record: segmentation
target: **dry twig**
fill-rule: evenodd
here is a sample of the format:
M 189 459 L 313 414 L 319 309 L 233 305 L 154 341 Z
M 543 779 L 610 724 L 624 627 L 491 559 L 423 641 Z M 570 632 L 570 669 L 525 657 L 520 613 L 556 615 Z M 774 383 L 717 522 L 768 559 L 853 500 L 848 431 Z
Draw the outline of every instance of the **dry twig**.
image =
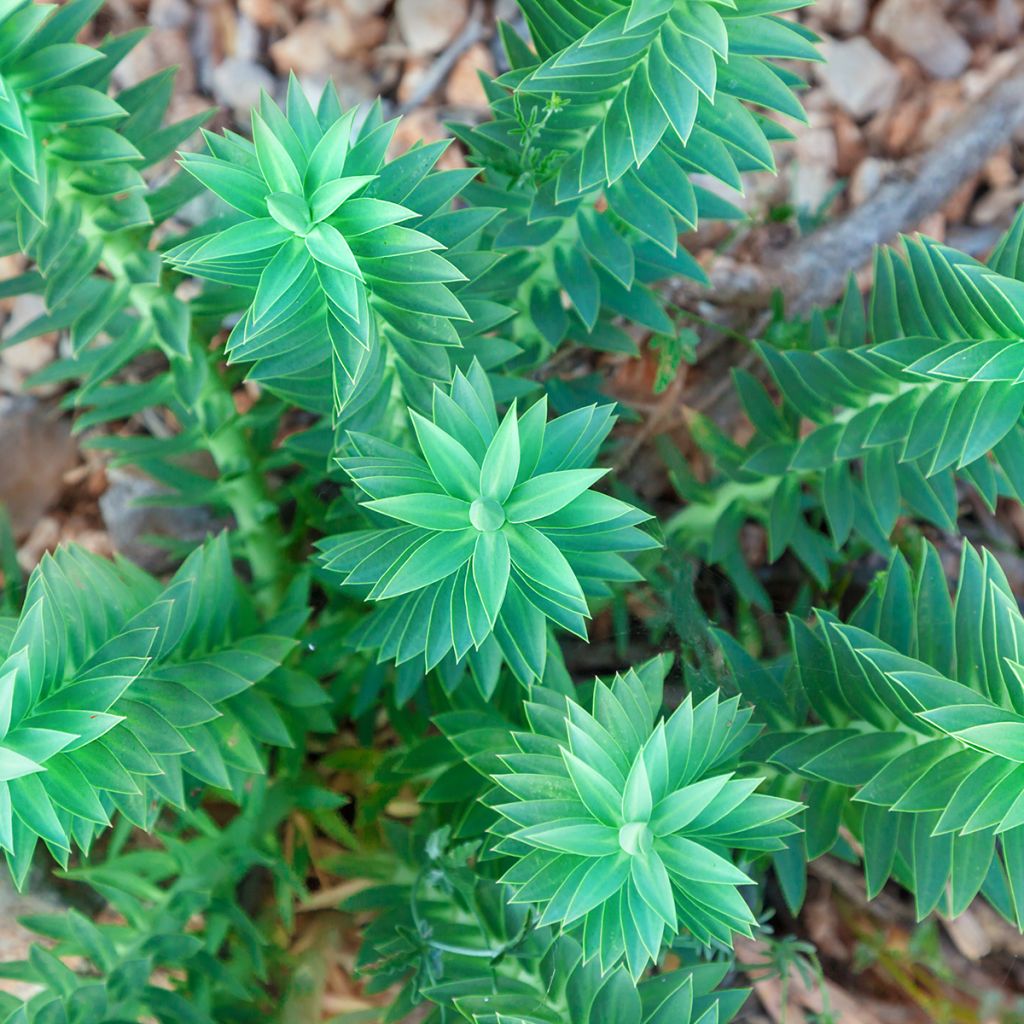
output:
M 848 275 L 866 264 L 875 247 L 918 225 L 926 216 L 941 208 L 963 183 L 980 171 L 988 159 L 1024 126 L 1024 53 L 1013 68 L 955 120 L 939 141 L 925 151 L 899 163 L 876 193 L 867 201 L 843 217 L 784 248 L 771 253 L 758 265 L 723 260 L 711 271 L 711 289 L 686 288 L 683 300 L 708 301 L 723 307 L 763 308 L 777 289 L 787 298 L 787 311 L 796 315 L 831 302 L 841 293 Z

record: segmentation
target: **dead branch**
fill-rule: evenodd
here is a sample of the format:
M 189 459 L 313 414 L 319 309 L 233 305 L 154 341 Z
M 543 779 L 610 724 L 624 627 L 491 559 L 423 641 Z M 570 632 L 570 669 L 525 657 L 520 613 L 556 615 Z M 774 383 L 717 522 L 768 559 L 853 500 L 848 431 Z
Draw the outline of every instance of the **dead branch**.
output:
M 987 160 L 1024 126 L 1024 53 L 1010 72 L 995 83 L 979 100 L 960 114 L 938 142 L 923 152 L 898 163 L 886 181 L 870 199 L 841 218 L 782 249 L 765 254 L 764 265 L 742 264 L 724 260 L 712 269 L 710 289 L 686 289 L 685 300 L 711 302 L 721 307 L 762 308 L 777 289 L 785 296 L 790 313 L 799 314 L 833 301 L 841 294 L 848 275 L 867 264 L 876 245 L 892 241 L 899 233 L 913 229 L 929 214 L 941 208 L 958 188 L 982 169 Z

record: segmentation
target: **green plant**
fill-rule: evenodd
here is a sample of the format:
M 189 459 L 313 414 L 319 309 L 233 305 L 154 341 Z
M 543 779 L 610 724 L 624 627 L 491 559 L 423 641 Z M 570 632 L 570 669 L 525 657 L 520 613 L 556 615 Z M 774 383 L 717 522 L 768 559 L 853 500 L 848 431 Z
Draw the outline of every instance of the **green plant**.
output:
M 967 553 L 954 606 L 935 550 L 912 544 L 922 528 L 958 529 L 957 483 L 973 486 L 988 507 L 1024 496 L 1021 450 L 1024 216 L 985 266 L 927 240 L 879 252 L 869 313 L 852 284 L 841 307 L 800 324 L 776 323 L 757 348 L 772 379 L 735 375 L 755 437 L 743 450 L 698 415 L 689 420 L 716 473 L 700 484 L 678 452 L 661 448 L 685 508 L 643 503 L 607 465 L 625 405 L 604 394 L 600 374 L 557 372 L 565 356 L 629 359 L 642 336 L 657 353 L 660 392 L 697 341 L 658 286 L 668 276 L 704 277 L 679 238 L 702 218 L 741 216 L 701 179 L 740 188 L 742 173 L 774 168 L 770 143 L 788 136 L 773 114 L 801 119 L 798 77 L 772 60 L 817 60 L 812 33 L 786 15 L 801 0 L 521 0 L 531 39 L 499 27 L 509 71 L 485 83 L 490 119 L 451 128 L 472 166 L 435 170 L 447 140 L 390 157 L 397 122 L 343 108 L 330 85 L 313 106 L 293 78 L 280 105 L 262 96 L 248 138 L 230 130 L 193 139 L 206 115 L 167 125 L 171 72 L 116 91 L 112 73 L 142 35 L 76 42 L 101 0 L 0 0 L 0 254 L 24 260 L 0 296 L 41 295 L 46 311 L 3 343 L 60 331 L 60 357 L 33 379 L 58 390 L 85 443 L 157 481 L 165 505 L 208 505 L 226 524 L 165 580 L 70 547 L 43 559 L 23 587 L 6 530 L 0 657 L 0 843 L 18 886 L 28 883 L 41 838 L 75 899 L 107 901 L 120 919 L 99 924 L 79 910 L 27 922 L 55 945 L 1 971 L 40 988 L 28 1001 L 0 998 L 0 1019 L 23 1024 L 273 1020 L 290 985 L 295 904 L 332 876 L 353 880 L 340 907 L 364 925 L 357 967 L 378 1019 L 498 1024 L 714 1024 L 734 1018 L 746 996 L 732 952 L 734 935 L 765 937 L 774 870 L 791 910 L 802 900 L 805 860 L 832 850 L 863 861 L 872 895 L 891 876 L 915 894 L 919 912 L 959 912 L 977 892 L 1021 925 L 1019 615 L 991 555 Z M 800 566 L 790 653 L 758 662 L 739 636 L 709 630 L 683 559 L 721 567 L 743 603 L 774 607 L 737 541 L 749 520 L 767 528 L 769 562 L 792 551 Z M 871 548 L 890 561 L 846 625 L 837 612 Z M 779 936 L 772 963 L 818 964 L 802 938 Z M 612 654 L 589 666 L 579 656 L 591 620 Z M 655 656 L 674 624 L 683 633 L 683 657 Z
M 382 602 L 355 640 L 399 664 L 421 657 L 428 672 L 450 654 L 460 662 L 471 649 L 480 684 L 492 691 L 503 660 L 524 685 L 543 677 L 547 650 L 547 620 L 586 639 L 587 595 L 608 595 L 607 582 L 639 578 L 620 553 L 658 546 L 636 526 L 650 517 L 626 503 L 590 489 L 607 471 L 588 468 L 613 423 L 610 406 L 584 407 L 549 421 L 544 398 L 518 417 L 515 401 L 500 423 L 485 371 L 474 361 L 466 376 L 456 370 L 450 393 L 434 390 L 432 419 L 410 412 L 421 457 L 367 435 L 348 436 L 357 455 L 339 460 L 351 479 L 370 499 L 361 506 L 401 526 L 363 530 L 320 541 L 324 569 L 344 575 L 343 584 L 360 587 L 368 600 Z
M 734 373 L 737 392 L 756 435 L 741 449 L 703 417 L 694 419 L 694 432 L 721 472 L 718 480 L 702 485 L 681 465 L 675 477 L 678 490 L 691 503 L 666 523 L 666 533 L 728 573 L 750 601 L 767 608 L 771 603 L 738 554 L 737 533 L 749 517 L 765 525 L 771 561 L 790 549 L 823 588 L 850 542 L 888 554 L 891 535 L 904 512 L 944 530 L 955 531 L 958 517 L 957 479 L 971 486 L 991 510 L 1001 494 L 1019 501 L 1024 493 L 1024 454 L 1022 365 L 1017 343 L 1024 326 L 1021 250 L 1024 216 L 1020 214 L 985 266 L 929 239 L 906 239 L 904 254 L 884 248 L 877 252 L 868 314 L 852 280 L 830 330 L 820 313 L 785 346 L 763 341 L 757 348 L 782 399 L 774 403 L 764 385 L 745 370 Z
M 736 887 L 755 884 L 724 852 L 781 850 L 783 838 L 797 830 L 788 820 L 800 807 L 792 801 L 754 793 L 762 779 L 734 777 L 728 769 L 756 732 L 735 698 L 720 703 L 716 692 L 695 706 L 690 695 L 668 719 L 656 723 L 666 663 L 616 677 L 611 686 L 596 682 L 591 714 L 569 697 L 558 697 L 538 688 L 525 708 L 532 732 L 514 734 L 518 753 L 500 755 L 508 771 L 493 778 L 503 791 L 489 800 L 504 820 L 493 828 L 503 838 L 494 849 L 515 859 L 502 879 L 514 890 L 514 902 L 539 905 L 541 924 L 558 924 L 582 942 L 585 961 L 595 960 L 605 972 L 623 959 L 636 979 L 660 954 L 666 935 L 676 935 L 682 925 L 698 942 L 731 946 L 733 932 L 749 934 L 756 920 Z
M 980 891 L 1018 925 L 1024 917 L 1019 875 L 1024 835 L 1020 800 L 1022 703 L 1018 639 L 1024 634 L 1024 619 L 993 556 L 965 547 L 955 600 L 951 600 L 936 549 L 924 544 L 912 568 L 898 552 L 846 625 L 821 612 L 816 630 L 797 620 L 792 623 L 793 674 L 819 724 L 777 731 L 761 739 L 759 756 L 807 779 L 814 824 L 808 823 L 808 856 L 818 856 L 835 845 L 842 822 L 862 846 L 868 893 L 877 894 L 892 873 L 914 895 L 921 918 L 939 905 L 952 917 L 962 912 Z

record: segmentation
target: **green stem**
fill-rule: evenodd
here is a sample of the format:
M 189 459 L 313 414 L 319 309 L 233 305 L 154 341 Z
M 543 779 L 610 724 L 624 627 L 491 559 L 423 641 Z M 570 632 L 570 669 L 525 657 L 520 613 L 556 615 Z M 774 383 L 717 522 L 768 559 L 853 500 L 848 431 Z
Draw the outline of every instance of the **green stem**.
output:
M 231 413 L 219 428 L 211 432 L 205 424 L 210 421 L 203 415 L 204 438 L 209 451 L 223 479 L 224 493 L 241 535 L 250 569 L 256 598 L 265 611 L 273 611 L 280 599 L 287 576 L 288 561 L 285 556 L 284 540 L 276 505 L 272 500 L 263 477 L 258 471 L 248 438 L 238 421 L 230 391 L 224 378 L 219 372 L 209 378 L 214 392 L 206 396 L 208 405 L 214 409 L 229 404 Z
M 277 512 L 247 435 L 240 422 L 228 380 L 213 361 L 203 340 L 191 334 L 185 372 L 192 366 L 203 378 L 198 397 L 191 401 L 182 395 L 181 401 L 194 413 L 204 441 L 220 475 L 223 495 L 237 524 L 252 577 L 255 598 L 264 612 L 272 613 L 278 605 L 287 581 L 289 564 L 285 552 L 284 535 Z M 144 247 L 135 236 L 127 233 L 110 235 L 93 223 L 87 209 L 83 215 L 82 232 L 101 239 L 103 246 L 101 262 L 114 279 L 129 283 L 129 300 L 143 318 L 152 321 L 153 288 L 174 300 L 173 289 L 165 282 L 138 284 L 131 271 L 131 263 Z

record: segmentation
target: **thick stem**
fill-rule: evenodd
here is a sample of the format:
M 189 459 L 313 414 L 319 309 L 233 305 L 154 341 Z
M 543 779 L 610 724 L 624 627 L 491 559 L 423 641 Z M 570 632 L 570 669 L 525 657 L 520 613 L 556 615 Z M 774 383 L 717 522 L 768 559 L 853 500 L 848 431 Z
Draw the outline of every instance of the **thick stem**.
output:
M 272 612 L 277 606 L 287 581 L 288 562 L 284 548 L 284 537 L 279 518 L 245 431 L 240 422 L 228 381 L 216 365 L 211 366 L 207 349 L 200 338 L 190 334 L 188 358 L 184 371 L 192 367 L 203 377 L 199 396 L 191 401 L 183 395 L 181 400 L 194 414 L 207 448 L 221 477 L 224 496 L 240 532 L 254 587 L 254 597 L 265 612 Z M 136 239 L 122 234 L 110 237 L 91 223 L 87 215 L 83 219 L 83 233 L 93 233 L 103 241 L 102 264 L 115 279 L 133 282 L 129 264 L 138 251 Z M 132 285 L 129 290 L 129 301 L 143 317 L 152 320 L 153 284 Z M 177 301 L 168 285 L 161 281 L 157 288 L 173 301 Z
M 249 441 L 237 418 L 230 391 L 224 378 L 217 372 L 209 377 L 213 393 L 206 396 L 207 412 L 230 405 L 230 412 L 217 429 L 210 431 L 205 425 L 210 422 L 207 416 L 200 416 L 204 422 L 204 435 L 208 449 L 223 479 L 224 493 L 241 535 L 254 586 L 254 595 L 264 611 L 271 611 L 276 607 L 286 583 L 288 563 L 284 552 L 284 540 L 276 505 L 270 497 L 265 480 L 256 467 Z

